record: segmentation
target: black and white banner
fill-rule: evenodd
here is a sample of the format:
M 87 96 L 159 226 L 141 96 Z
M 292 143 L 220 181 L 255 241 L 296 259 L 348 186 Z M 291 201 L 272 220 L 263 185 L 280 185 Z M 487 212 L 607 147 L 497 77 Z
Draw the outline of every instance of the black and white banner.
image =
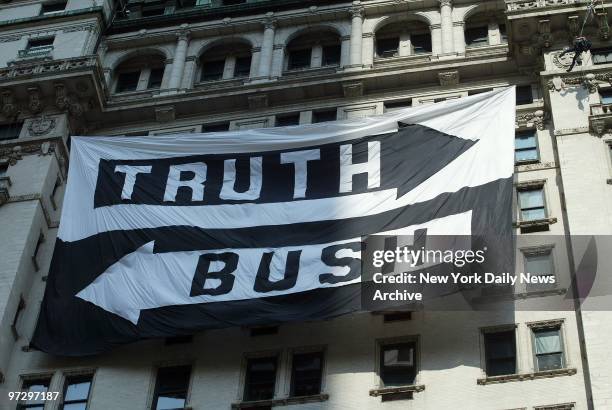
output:
M 218 133 L 133 137 L 73 137 L 68 183 L 50 274 L 33 344 L 41 350 L 60 355 L 96 354 L 116 345 L 140 339 L 190 334 L 202 329 L 241 325 L 255 325 L 328 318 L 360 310 L 361 238 L 372 234 L 409 235 L 425 228 L 429 235 L 468 235 L 482 242 L 494 237 L 489 249 L 503 249 L 498 238 L 510 235 L 514 157 L 515 91 L 511 88 L 465 98 L 401 110 L 375 117 L 301 126 Z

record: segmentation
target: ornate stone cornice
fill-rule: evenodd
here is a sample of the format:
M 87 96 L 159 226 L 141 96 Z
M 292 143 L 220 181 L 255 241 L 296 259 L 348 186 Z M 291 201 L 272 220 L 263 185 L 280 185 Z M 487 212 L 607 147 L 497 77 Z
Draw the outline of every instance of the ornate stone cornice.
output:
M 515 122 L 515 126 L 519 128 L 528 128 L 535 127 L 539 130 L 544 130 L 544 122 L 546 114 L 543 110 L 537 109 L 539 110 L 524 112 L 519 111 L 516 116 Z

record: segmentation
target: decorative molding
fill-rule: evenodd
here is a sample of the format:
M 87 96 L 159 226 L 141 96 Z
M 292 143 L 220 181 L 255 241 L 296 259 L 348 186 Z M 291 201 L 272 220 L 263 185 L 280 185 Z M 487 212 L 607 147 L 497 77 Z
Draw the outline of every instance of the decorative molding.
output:
M 512 224 L 514 228 L 519 228 L 523 229 L 527 228 L 542 227 L 550 225 L 558 222 L 557 217 L 549 217 L 551 218 L 546 218 L 534 220 L 524 221 L 518 221 Z
M 545 113 L 542 109 L 529 112 L 521 112 L 519 111 L 516 115 L 515 123 L 515 127 L 520 128 L 528 128 L 535 127 L 539 130 L 544 130 Z
M 354 6 L 350 8 L 349 12 L 352 19 L 356 18 L 360 18 L 363 19 L 364 17 L 364 8 L 360 6 Z
M 477 379 L 477 385 L 485 385 L 519 381 L 540 379 L 564 376 L 569 376 L 577 374 L 577 368 L 563 368 L 565 369 L 560 369 L 545 371 L 541 371 L 529 373 L 486 377 Z
M 588 133 L 590 128 L 586 127 L 577 127 L 575 128 L 571 128 L 557 129 L 554 131 L 554 135 L 557 136 L 568 135 L 582 133 Z
M 564 319 L 554 319 L 552 320 L 547 320 L 531 322 L 527 322 L 526 324 L 529 328 L 533 329 L 552 328 L 558 327 L 564 324 Z
M 10 145 L 6 146 L 0 145 L 0 160 L 7 160 L 10 165 L 13 166 L 26 155 L 32 155 L 45 156 L 54 153 L 57 145 L 49 141 L 35 141 L 26 142 L 20 145 Z
M 83 31 L 94 31 L 96 28 L 96 26 L 92 24 L 80 24 L 82 25 L 77 25 L 65 28 L 61 31 L 64 33 L 67 33 Z
M 20 35 L 6 35 L 4 36 L 0 36 L 0 43 L 13 42 L 21 40 L 22 36 Z
M 517 164 L 514 169 L 518 172 L 525 172 L 539 170 L 553 169 L 557 168 L 557 166 L 555 162 L 536 162 L 538 163 L 524 164 Z
M 573 6 L 576 4 L 574 0 L 512 0 L 506 2 L 507 11 L 512 12 L 516 12 L 529 10 L 541 8 L 554 8 L 562 6 Z
M 248 101 L 249 109 L 259 109 L 268 107 L 268 98 L 267 94 L 258 94 L 256 95 L 251 95 L 247 96 Z
M 573 410 L 575 407 L 575 403 L 571 402 L 573 403 L 566 403 L 549 405 L 537 406 L 534 407 L 534 410 Z
M 155 107 L 155 115 L 156 121 L 161 122 L 165 122 L 174 121 L 175 119 L 175 110 L 174 106 L 164 106 L 160 107 Z
M 41 96 L 40 88 L 38 86 L 34 86 L 28 88 L 29 99 L 28 104 L 29 109 L 32 113 L 37 114 L 41 112 L 43 108 L 43 102 Z
M 376 389 L 372 389 L 369 391 L 369 395 L 375 397 L 382 396 L 390 394 L 407 393 L 421 392 L 425 390 L 425 385 L 407 385 L 409 386 L 389 387 L 385 387 Z
M 352 81 L 354 82 L 350 82 L 344 83 L 342 84 L 344 97 L 350 98 L 355 97 L 359 97 L 363 96 L 364 87 L 363 86 L 363 82 L 361 81 Z
M 2 112 L 6 118 L 10 118 L 17 114 L 17 107 L 14 96 L 12 90 L 6 89 L 2 91 L 1 97 L 2 107 Z
M 56 122 L 55 118 L 49 118 L 44 115 L 31 121 L 28 126 L 28 130 L 30 135 L 37 136 L 42 136 L 47 134 L 53 130 L 56 126 Z

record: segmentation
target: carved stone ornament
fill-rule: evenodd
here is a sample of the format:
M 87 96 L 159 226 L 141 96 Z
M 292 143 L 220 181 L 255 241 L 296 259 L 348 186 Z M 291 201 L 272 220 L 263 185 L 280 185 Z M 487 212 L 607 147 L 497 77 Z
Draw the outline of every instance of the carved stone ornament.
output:
M 574 54 L 573 52 L 569 53 L 567 53 L 561 57 L 561 55 L 563 51 L 557 51 L 559 52 L 554 52 L 552 55 L 552 63 L 558 68 L 566 70 L 566 69 L 570 67 Z
M 591 122 L 591 126 L 595 134 L 600 137 L 605 133 L 606 129 L 605 121 L 602 119 L 592 119 Z
M 522 126 L 526 127 L 530 127 L 535 126 L 539 130 L 543 130 L 544 128 L 545 113 L 541 110 L 536 110 L 538 111 L 519 113 L 516 116 L 516 126 L 520 127 Z
M 28 126 L 28 130 L 30 135 L 39 136 L 46 135 L 54 129 L 56 125 L 56 120 L 53 118 L 49 118 L 43 115 L 42 116 L 31 121 Z
M 598 86 L 597 81 L 598 77 L 591 73 L 584 76 L 570 76 L 561 78 L 560 76 L 553 77 L 552 79 L 547 81 L 547 86 L 550 91 L 559 91 L 566 88 L 568 86 L 583 86 L 591 93 L 597 92 Z
M 36 86 L 28 88 L 29 99 L 28 104 L 29 109 L 32 113 L 36 114 L 42 111 L 43 107 L 43 102 L 41 96 L 40 88 Z
M 32 155 L 36 154 L 40 156 L 44 156 L 52 154 L 56 149 L 55 143 L 47 141 L 33 141 L 22 145 L 12 146 L 8 146 L 0 149 L 0 160 L 7 160 L 11 166 L 15 165 L 17 161 L 22 159 L 24 155 Z
M 459 73 L 457 70 L 453 70 L 455 71 L 439 72 L 438 75 L 439 81 L 441 86 L 448 86 L 457 85 L 459 82 Z
M 607 22 L 607 12 L 601 12 L 597 14 L 598 18 L 599 28 L 599 36 L 601 40 L 605 41 L 609 39 L 609 26 Z
M 65 85 L 61 83 L 57 83 L 54 85 L 55 89 L 55 103 L 57 107 L 61 110 L 65 110 L 68 106 L 68 101 L 66 96 L 66 92 Z
M 349 98 L 352 97 L 359 97 L 363 95 L 363 84 L 360 80 L 355 82 L 351 82 L 345 83 L 341 86 L 343 86 L 343 90 L 344 96 Z
M 10 90 L 4 90 L 1 95 L 2 99 L 2 113 L 8 118 L 13 117 L 17 112 L 17 106 L 15 102 L 13 92 Z

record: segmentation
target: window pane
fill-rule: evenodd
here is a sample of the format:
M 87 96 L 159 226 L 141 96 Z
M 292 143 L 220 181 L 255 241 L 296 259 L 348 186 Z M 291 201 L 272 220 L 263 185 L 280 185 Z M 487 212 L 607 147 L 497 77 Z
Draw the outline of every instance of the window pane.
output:
M 234 77 L 238 78 L 243 77 L 248 77 L 250 74 L 251 60 L 251 56 L 247 56 L 245 57 L 240 57 L 236 58 L 234 73 Z
M 334 109 L 335 110 L 317 111 L 313 112 L 312 117 L 312 121 L 313 123 L 317 123 L 331 121 L 335 121 L 337 118 L 337 111 Z
M 289 63 L 288 68 L 291 69 L 305 68 L 310 67 L 311 61 L 311 49 L 294 50 L 289 52 Z
M 7 140 L 14 139 L 18 138 L 22 128 L 23 124 L 24 123 L 19 122 L 7 124 L 0 125 L 0 140 Z
M 527 150 L 516 151 L 515 154 L 515 161 L 519 162 L 524 161 L 534 161 L 538 160 L 538 154 L 537 149 L 525 149 Z
M 120 73 L 118 79 L 117 88 L 117 92 L 134 91 L 137 89 L 138 84 L 140 75 L 140 71 L 136 71 L 134 72 L 124 73 Z
M 530 210 L 525 210 L 521 211 L 521 219 L 524 221 L 529 221 L 534 220 L 545 219 L 546 217 L 545 210 L 543 209 L 532 209 Z
M 321 351 L 316 353 L 300 354 L 293 355 L 293 363 L 292 396 L 303 396 L 319 394 L 321 390 L 322 366 L 322 362 L 323 360 Z
M 415 357 L 416 345 L 413 343 L 403 343 L 401 344 L 389 345 L 381 347 L 381 355 L 380 362 L 381 370 L 380 374 L 382 382 L 385 386 L 402 385 L 408 385 L 413 384 L 416 376 L 416 368 Z
M 186 401 L 191 370 L 190 366 L 178 366 L 174 367 L 159 368 L 156 384 L 156 396 L 154 402 L 156 410 L 182 409 Z
M 186 399 L 183 397 L 159 396 L 157 403 L 156 410 L 167 410 L 182 409 L 184 408 Z
M 377 53 L 377 57 L 392 57 L 397 55 L 399 47 L 399 37 L 395 37 L 393 38 L 379 39 L 376 41 Z
M 536 148 L 536 137 L 535 132 L 523 133 L 517 133 L 515 137 L 515 149 Z
M 516 358 L 515 335 L 514 330 L 492 333 L 485 333 L 485 345 L 486 371 L 487 375 L 492 376 L 507 374 L 512 374 L 516 373 Z
M 547 254 L 527 255 L 525 257 L 525 270 L 530 273 L 538 275 L 547 275 L 552 274 L 552 264 L 551 253 Z
M 538 370 L 541 371 L 559 369 L 563 367 L 562 360 L 562 353 L 557 353 L 555 354 L 549 354 L 545 355 L 537 356 L 537 362 Z
M 28 380 L 24 381 L 23 386 L 23 391 L 32 392 L 47 392 L 50 384 L 50 379 L 40 379 L 38 380 Z M 41 403 L 44 407 L 44 400 L 40 399 L 34 399 L 23 402 L 29 405 L 37 404 Z
M 611 62 L 612 62 L 612 49 L 601 49 L 597 50 L 592 50 L 591 52 L 594 64 L 605 64 Z
M 608 90 L 604 91 L 600 91 L 601 100 L 602 104 L 612 104 L 612 90 Z
M 64 401 L 82 400 L 87 400 L 91 384 L 91 376 L 80 378 L 68 378 L 66 382 L 67 384 L 65 392 Z
M 158 89 L 161 87 L 164 70 L 163 68 L 153 68 L 151 71 L 149 79 L 148 88 L 151 89 Z
M 323 56 L 322 58 L 324 66 L 333 65 L 337 65 L 340 63 L 341 47 L 340 45 L 333 45 L 329 46 L 323 46 Z
M 520 205 L 521 209 L 529 208 L 544 207 L 543 193 L 541 189 L 536 190 L 522 191 L 519 192 L 520 200 Z
M 299 113 L 294 113 L 296 114 L 291 114 L 287 115 L 277 116 L 276 119 L 275 125 L 280 127 L 281 126 L 288 126 L 299 125 L 299 120 L 300 116 Z
M 549 330 L 538 330 L 534 332 L 536 350 L 536 354 L 556 353 L 562 351 L 559 330 L 557 329 L 551 329 Z
M 418 35 L 411 35 L 411 38 L 410 38 L 414 54 L 430 53 L 432 51 L 431 38 L 430 34 L 422 34 Z
M 214 61 L 205 62 L 202 67 L 202 71 L 201 80 L 206 81 L 219 80 L 223 78 L 223 73 L 225 64 L 225 60 L 220 60 Z
M 274 398 L 276 375 L 277 359 L 275 356 L 270 358 L 265 358 L 249 359 L 247 363 L 247 370 L 245 388 L 245 401 L 262 400 Z
M 532 87 L 529 85 L 525 85 L 527 86 L 520 86 L 516 87 L 516 104 L 519 105 L 527 104 L 531 104 L 533 101 Z
M 481 45 L 488 44 L 488 26 L 482 26 L 478 27 L 470 28 L 466 29 L 465 33 L 466 45 Z
M 86 410 L 87 406 L 87 402 L 83 402 L 79 403 L 74 403 L 64 404 L 63 406 L 63 410 Z

